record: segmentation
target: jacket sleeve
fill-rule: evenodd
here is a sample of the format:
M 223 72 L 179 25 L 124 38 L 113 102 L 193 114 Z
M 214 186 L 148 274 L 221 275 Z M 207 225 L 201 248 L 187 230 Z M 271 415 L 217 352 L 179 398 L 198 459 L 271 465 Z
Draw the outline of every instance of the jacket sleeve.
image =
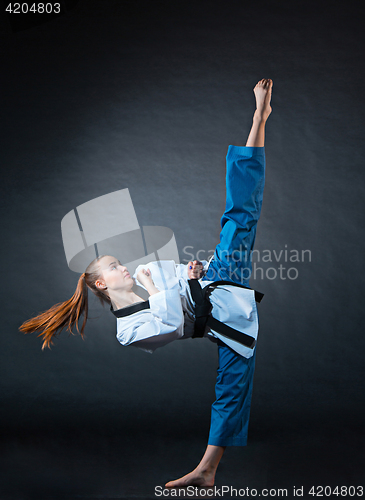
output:
M 183 336 L 184 313 L 182 309 L 180 293 L 178 288 L 164 290 L 149 297 L 150 309 L 124 317 L 117 319 L 117 339 L 123 345 L 133 345 L 149 352 L 153 352 L 157 348 L 167 344 Z

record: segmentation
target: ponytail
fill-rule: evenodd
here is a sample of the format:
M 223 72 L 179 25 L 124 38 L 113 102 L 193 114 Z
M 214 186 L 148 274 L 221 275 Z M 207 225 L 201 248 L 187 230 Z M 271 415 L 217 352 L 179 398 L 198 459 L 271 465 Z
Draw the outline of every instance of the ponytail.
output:
M 60 331 L 66 327 L 70 334 L 73 334 L 72 329 L 76 324 L 76 330 L 83 337 L 88 315 L 88 288 L 98 297 L 102 304 L 106 303 L 111 304 L 109 296 L 96 287 L 95 283 L 100 277 L 100 272 L 98 262 L 104 255 L 95 259 L 90 263 L 85 272 L 80 277 L 74 295 L 67 301 L 55 305 L 46 311 L 33 318 L 26 321 L 20 326 L 19 330 L 25 333 L 31 333 L 37 331 L 42 331 L 38 336 L 43 336 L 42 351 L 53 344 L 52 340 Z M 79 328 L 78 323 L 82 313 L 84 317 L 81 330 Z
M 67 331 L 73 334 L 72 329 L 75 325 L 78 333 L 83 337 L 85 327 L 88 315 L 88 292 L 85 277 L 85 272 L 80 277 L 74 295 L 67 301 L 55 305 L 46 311 L 33 318 L 26 321 L 20 326 L 19 330 L 25 333 L 30 333 L 41 330 L 43 331 L 37 336 L 43 336 L 42 350 L 49 348 L 53 343 L 52 339 L 57 335 L 57 332 L 67 327 Z M 78 324 L 79 319 L 82 313 L 84 314 L 84 319 L 80 330 Z

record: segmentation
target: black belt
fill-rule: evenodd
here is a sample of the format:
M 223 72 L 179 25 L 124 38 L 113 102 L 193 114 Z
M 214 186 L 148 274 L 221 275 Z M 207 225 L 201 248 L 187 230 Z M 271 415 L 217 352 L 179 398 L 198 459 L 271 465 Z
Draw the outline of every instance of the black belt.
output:
M 220 285 L 227 285 L 250 289 L 250 288 L 234 282 L 222 280 L 213 282 L 202 289 L 198 280 L 196 279 L 188 280 L 193 300 L 194 300 L 195 304 L 194 312 L 195 316 L 194 331 L 193 338 L 203 337 L 206 326 L 208 326 L 219 333 L 240 343 L 249 348 L 253 349 L 256 343 L 256 339 L 246 334 L 227 325 L 216 319 L 211 315 L 212 305 L 209 299 L 209 295 L 213 289 Z M 265 294 L 254 290 L 256 302 L 260 302 Z

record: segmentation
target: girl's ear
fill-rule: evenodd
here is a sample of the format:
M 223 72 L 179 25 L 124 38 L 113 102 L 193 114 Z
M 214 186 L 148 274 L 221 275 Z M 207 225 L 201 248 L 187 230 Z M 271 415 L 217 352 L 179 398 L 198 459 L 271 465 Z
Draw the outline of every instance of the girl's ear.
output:
M 105 290 L 107 288 L 104 281 L 99 279 L 97 281 L 96 279 L 95 285 L 97 288 L 101 290 Z

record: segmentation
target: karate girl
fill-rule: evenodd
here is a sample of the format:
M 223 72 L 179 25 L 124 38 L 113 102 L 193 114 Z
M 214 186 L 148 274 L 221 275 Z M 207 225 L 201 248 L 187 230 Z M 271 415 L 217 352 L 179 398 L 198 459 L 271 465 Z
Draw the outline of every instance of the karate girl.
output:
M 43 348 L 51 346 L 53 337 L 66 326 L 70 332 L 74 326 L 83 335 L 87 319 L 87 299 L 88 287 L 103 302 L 108 303 L 117 319 L 117 338 L 121 344 L 134 346 L 152 352 L 157 348 L 175 340 L 194 336 L 198 316 L 192 286 L 199 278 L 199 289 L 206 290 L 212 310 L 210 315 L 215 323 L 203 323 L 201 334 L 218 343 L 219 364 L 216 385 L 216 401 L 212 404 L 211 423 L 207 449 L 201 461 L 193 471 L 177 480 L 168 482 L 165 486 L 173 488 L 191 485 L 204 487 L 214 485 L 215 473 L 226 446 L 246 446 L 255 360 L 255 341 L 258 330 L 258 322 L 254 291 L 248 288 L 251 266 L 250 253 L 253 249 L 262 202 L 265 174 L 265 155 L 264 151 L 265 123 L 271 112 L 272 79 L 262 79 L 254 88 L 256 104 L 252 127 L 245 146 L 229 146 L 227 155 L 226 206 L 221 222 L 220 241 L 210 262 L 190 261 L 188 265 L 177 265 L 172 261 L 152 262 L 145 266 L 138 266 L 132 278 L 125 267 L 113 256 L 101 256 L 93 261 L 79 279 L 75 293 L 72 298 L 25 322 L 19 329 L 25 333 L 40 331 L 43 336 Z M 134 280 L 150 294 L 146 302 L 132 290 Z M 78 326 L 78 320 L 83 313 L 84 317 L 81 331 Z M 254 340 L 250 346 L 241 338 Z M 214 325 L 226 325 L 226 330 Z

